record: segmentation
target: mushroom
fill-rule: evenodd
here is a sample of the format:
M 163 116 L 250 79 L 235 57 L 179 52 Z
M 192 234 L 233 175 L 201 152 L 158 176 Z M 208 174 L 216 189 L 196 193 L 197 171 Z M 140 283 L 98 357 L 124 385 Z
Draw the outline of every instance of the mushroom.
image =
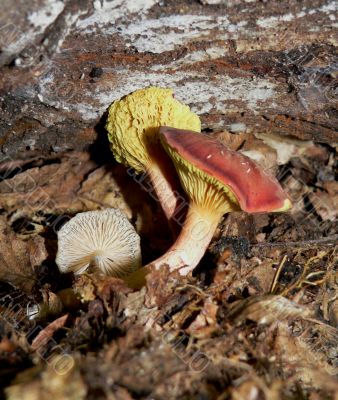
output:
M 190 200 L 185 222 L 176 241 L 164 255 L 151 263 L 147 267 L 153 266 L 157 269 L 166 264 L 172 270 L 179 269 L 180 275 L 186 275 L 195 268 L 204 254 L 211 240 L 220 219 L 224 214 L 232 211 L 241 210 L 251 213 L 264 212 L 280 212 L 288 210 L 291 206 L 291 202 L 277 180 L 266 173 L 252 160 L 238 152 L 232 151 L 220 142 L 203 134 L 194 132 L 175 129 L 168 127 L 160 127 L 160 134 L 161 143 L 173 161 L 183 187 Z
M 173 97 L 173 93 L 171 89 L 156 87 L 150 87 L 133 92 L 120 100 L 113 103 L 109 108 L 106 126 L 112 151 L 117 161 L 131 167 L 138 173 L 146 172 L 149 177 L 157 196 L 168 219 L 171 220 L 182 198 L 179 193 L 180 187 L 172 162 L 160 144 L 158 132 L 160 125 L 166 125 L 176 128 L 187 129 L 200 132 L 201 126 L 199 117 L 190 111 L 189 107 L 181 103 Z
M 118 209 L 106 209 L 79 213 L 65 224 L 62 227 L 58 232 L 58 250 L 56 258 L 56 262 L 61 272 L 73 272 L 76 274 L 80 274 L 86 271 L 90 266 L 95 271 L 103 274 L 117 277 L 121 277 L 134 271 L 141 266 L 141 260 L 140 239 L 134 228 L 123 213 Z

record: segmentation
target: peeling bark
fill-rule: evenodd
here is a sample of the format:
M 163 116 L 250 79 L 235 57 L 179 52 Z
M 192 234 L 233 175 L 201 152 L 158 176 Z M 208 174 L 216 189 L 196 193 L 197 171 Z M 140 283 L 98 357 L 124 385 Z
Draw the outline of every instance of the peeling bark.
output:
M 238 131 L 256 133 L 271 133 L 330 144 L 337 142 L 336 92 L 334 88 L 336 35 L 335 2 L 330 0 L 278 1 L 263 2 L 238 0 L 228 1 L 125 1 L 87 0 L 79 1 L 39 0 L 32 2 L 5 0 L 0 21 L 0 101 L 1 105 L 0 128 L 0 161 L 31 158 L 37 155 L 44 156 L 68 150 L 85 150 L 103 132 L 100 121 L 110 103 L 136 89 L 150 85 L 172 86 L 177 97 L 188 104 L 201 115 L 204 129 Z

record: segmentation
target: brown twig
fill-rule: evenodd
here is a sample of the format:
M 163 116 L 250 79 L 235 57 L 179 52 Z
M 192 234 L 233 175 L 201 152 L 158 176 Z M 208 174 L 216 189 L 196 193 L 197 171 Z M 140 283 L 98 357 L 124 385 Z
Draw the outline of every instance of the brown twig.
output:
M 308 247 L 312 248 L 314 246 L 338 246 L 338 235 L 334 235 L 329 237 L 319 239 L 309 240 L 290 242 L 280 242 L 270 243 L 264 242 L 266 243 L 260 243 L 252 244 L 249 246 L 254 247 L 302 247 L 306 248 Z

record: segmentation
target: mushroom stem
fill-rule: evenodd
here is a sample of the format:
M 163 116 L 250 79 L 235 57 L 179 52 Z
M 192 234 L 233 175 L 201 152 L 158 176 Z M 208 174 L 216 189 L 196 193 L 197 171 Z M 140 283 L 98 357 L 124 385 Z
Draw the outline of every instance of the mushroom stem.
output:
M 153 268 L 158 269 L 165 265 L 169 266 L 170 271 L 179 270 L 180 275 L 184 276 L 190 273 L 196 267 L 203 256 L 210 242 L 217 227 L 219 221 L 224 211 L 216 210 L 211 211 L 210 209 L 201 207 L 193 203 L 189 207 L 183 227 L 176 241 L 164 255 L 124 278 L 129 287 L 136 289 L 141 288 L 145 283 L 145 277 Z
M 204 254 L 212 238 L 222 214 L 218 211 L 210 211 L 210 209 L 205 209 L 194 204 L 191 204 L 189 208 L 185 221 L 180 234 L 175 242 L 165 254 L 148 265 L 158 269 L 164 265 L 168 265 L 171 271 L 179 270 L 180 275 L 185 276 L 197 266 Z
M 164 213 L 169 223 L 173 236 L 177 237 L 179 230 L 178 214 L 181 214 L 180 219 L 182 216 L 182 210 L 187 203 L 186 199 L 182 194 L 181 185 L 172 162 L 168 155 L 164 151 L 156 157 L 152 157 L 157 160 L 151 163 L 147 170 L 148 175 L 154 190 L 157 199 L 160 203 Z M 148 191 L 151 192 L 152 188 Z
M 147 172 L 157 197 L 169 222 L 171 220 L 175 212 L 177 206 L 177 202 L 179 193 L 177 190 L 178 187 L 177 182 L 170 178 L 175 175 L 175 171 L 173 171 L 171 177 L 168 172 L 168 167 L 164 165 L 160 166 L 154 163 L 152 163 Z

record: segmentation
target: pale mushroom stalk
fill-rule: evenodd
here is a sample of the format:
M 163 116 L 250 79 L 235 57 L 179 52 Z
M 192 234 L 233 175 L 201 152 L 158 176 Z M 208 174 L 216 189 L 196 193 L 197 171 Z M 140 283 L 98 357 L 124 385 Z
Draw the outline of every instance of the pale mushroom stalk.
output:
M 154 261 L 144 266 L 128 276 L 124 278 L 129 287 L 136 289 L 140 289 L 145 283 L 145 278 L 152 268 L 157 270 L 167 265 L 171 271 L 179 270 L 180 275 L 185 276 L 197 266 L 205 253 L 213 236 L 222 215 L 230 209 L 230 206 L 226 206 L 220 210 L 216 210 L 211 213 L 209 209 L 205 209 L 195 204 L 190 204 L 186 216 L 182 229 L 174 244 L 169 249 L 166 253 Z
M 182 193 L 182 189 L 177 175 L 171 160 L 166 153 L 163 151 L 156 156 L 156 162 L 151 163 L 147 170 L 147 174 L 155 193 L 157 199 L 161 205 L 163 211 L 168 221 L 173 234 L 177 236 L 179 229 L 178 222 L 176 219 L 177 212 L 181 212 L 182 207 L 182 203 L 186 203 L 186 200 Z
M 214 234 L 220 219 L 225 212 L 219 211 L 209 212 L 211 211 L 200 207 L 192 204 L 189 208 L 184 225 L 176 241 L 163 256 L 149 264 L 158 269 L 167 264 L 172 271 L 178 269 L 181 275 L 186 275 L 197 266 L 205 253 Z
M 174 214 L 176 208 L 177 202 L 177 196 L 175 196 L 175 190 L 173 186 L 166 177 L 166 174 L 164 174 L 162 169 L 156 164 L 152 164 L 148 171 L 148 175 L 152 184 L 157 197 L 168 220 L 170 220 Z

